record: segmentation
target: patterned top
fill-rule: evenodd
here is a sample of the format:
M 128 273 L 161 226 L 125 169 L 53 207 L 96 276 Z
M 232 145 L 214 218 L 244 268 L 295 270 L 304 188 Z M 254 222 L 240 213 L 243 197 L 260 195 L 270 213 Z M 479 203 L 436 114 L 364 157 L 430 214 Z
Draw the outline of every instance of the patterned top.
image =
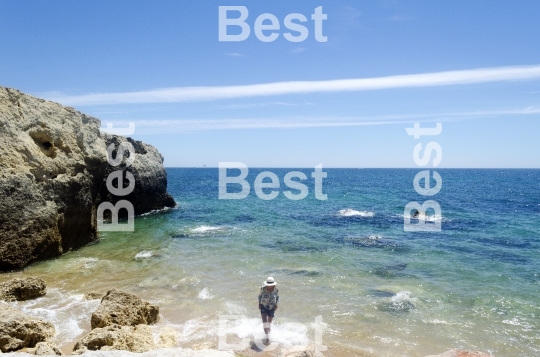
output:
M 259 292 L 258 298 L 259 304 L 262 304 L 264 308 L 270 310 L 274 309 L 277 305 L 279 301 L 279 292 L 277 287 L 276 286 L 272 292 L 268 291 L 266 286 L 262 286 L 260 289 L 260 294 Z

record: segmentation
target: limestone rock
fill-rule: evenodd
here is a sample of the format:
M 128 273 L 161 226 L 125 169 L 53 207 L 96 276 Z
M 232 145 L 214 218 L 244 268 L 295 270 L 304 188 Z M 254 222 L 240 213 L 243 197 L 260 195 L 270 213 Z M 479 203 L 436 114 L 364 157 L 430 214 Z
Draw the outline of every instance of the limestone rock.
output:
M 58 356 L 62 356 L 63 354 L 59 348 L 54 344 L 49 342 L 40 342 L 38 343 L 37 343 L 35 348 L 29 348 L 18 351 L 19 352 L 25 352 L 32 355 L 41 355 L 52 356 L 56 355 Z
M 103 298 L 99 307 L 92 315 L 91 320 L 91 329 L 103 327 L 115 324 L 127 326 L 133 326 L 141 324 L 155 324 L 159 319 L 159 307 L 144 301 L 136 295 L 113 289 L 108 292 Z
M 2 306 L 0 313 L 0 350 L 3 352 L 10 352 L 29 347 L 35 347 L 37 343 L 45 341 L 55 335 L 55 327 L 50 323 L 27 315 L 19 311 L 8 306 Z
M 81 354 L 88 350 L 94 351 L 99 350 L 103 351 L 118 350 L 124 350 L 132 352 L 145 352 L 156 348 L 153 338 L 152 332 L 149 326 L 145 325 L 129 326 L 112 325 L 102 328 L 96 328 L 79 340 L 75 345 L 73 351 L 74 354 Z
M 434 355 L 428 356 L 426 357 L 494 357 L 490 354 L 489 354 L 481 352 L 475 352 L 462 350 L 454 349 L 449 351 L 448 351 L 438 355 Z
M 167 179 L 162 156 L 154 147 L 132 139 L 100 132 L 100 120 L 62 105 L 30 96 L 13 89 L 0 87 L 0 229 L 2 235 L 0 242 L 0 271 L 22 268 L 34 261 L 57 256 L 70 250 L 79 248 L 97 240 L 97 208 L 102 201 L 114 204 L 120 200 L 125 199 L 132 203 L 136 215 L 163 208 L 176 206 L 174 200 L 166 191 Z M 110 172 L 124 169 L 132 173 L 135 179 L 135 189 L 128 195 L 121 197 L 111 195 L 106 186 L 106 179 Z M 125 163 L 113 168 L 107 161 L 107 146 L 112 143 L 127 142 L 132 144 L 135 150 L 135 162 L 126 169 Z
M 25 278 L 16 278 L 6 282 L 0 283 L 0 300 L 11 301 L 20 301 L 32 299 L 46 295 L 46 282 L 39 278 L 31 277 L 27 277 Z

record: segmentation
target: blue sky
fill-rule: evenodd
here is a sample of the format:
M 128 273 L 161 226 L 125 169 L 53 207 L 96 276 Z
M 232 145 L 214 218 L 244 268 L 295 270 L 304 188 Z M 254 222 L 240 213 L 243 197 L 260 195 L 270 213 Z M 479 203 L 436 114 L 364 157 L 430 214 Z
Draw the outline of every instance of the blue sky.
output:
M 540 168 L 540 2 L 402 1 L 219 1 L 46 1 L 36 2 L 2 1 L 0 15 L 0 84 L 63 103 L 118 126 L 136 123 L 134 138 L 153 144 L 164 154 L 166 166 L 216 166 L 221 161 L 239 161 L 253 167 L 313 167 L 321 162 L 326 167 L 416 167 L 411 154 L 416 143 L 434 140 L 442 146 L 443 158 L 440 167 L 507 167 Z M 310 36 L 297 44 L 284 40 L 283 31 L 275 42 L 263 43 L 252 33 L 256 16 L 271 12 L 282 22 L 289 13 L 301 13 L 308 18 L 319 5 L 328 17 L 323 23 L 324 43 L 315 41 L 312 21 L 305 22 Z M 243 42 L 218 42 L 218 6 L 246 6 L 250 13 L 247 22 L 252 28 L 251 36 Z M 442 135 L 415 141 L 404 130 L 415 122 L 443 123 Z

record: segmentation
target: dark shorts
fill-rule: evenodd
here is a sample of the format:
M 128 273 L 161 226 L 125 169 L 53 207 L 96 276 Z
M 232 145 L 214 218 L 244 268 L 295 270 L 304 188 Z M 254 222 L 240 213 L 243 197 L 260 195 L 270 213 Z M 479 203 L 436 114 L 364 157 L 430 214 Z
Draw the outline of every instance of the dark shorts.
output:
M 265 314 L 271 317 L 274 317 L 275 310 L 273 309 L 267 309 L 264 307 L 262 307 L 261 310 L 261 314 Z

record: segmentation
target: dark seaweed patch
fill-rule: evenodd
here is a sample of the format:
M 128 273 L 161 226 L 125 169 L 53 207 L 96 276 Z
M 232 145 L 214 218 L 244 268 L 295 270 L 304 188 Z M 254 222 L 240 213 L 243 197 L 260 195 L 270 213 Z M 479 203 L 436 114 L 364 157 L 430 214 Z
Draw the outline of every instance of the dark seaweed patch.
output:
M 397 301 L 383 302 L 378 304 L 377 307 L 379 310 L 392 313 L 403 313 L 408 312 L 416 308 L 415 304 L 410 301 L 404 300 L 406 301 Z
M 235 218 L 235 221 L 238 222 L 250 223 L 256 220 L 253 216 L 242 214 L 241 215 L 237 215 Z
M 378 297 L 392 297 L 396 295 L 395 293 L 390 292 L 382 290 L 374 289 L 372 289 L 368 291 L 368 294 L 371 295 Z
M 518 241 L 509 239 L 494 239 L 485 238 L 481 239 L 478 239 L 477 242 L 489 245 L 505 247 L 512 248 L 529 248 L 532 244 L 529 242 Z
M 280 240 L 273 243 L 264 243 L 260 245 L 267 248 L 278 249 L 284 252 L 312 252 L 325 251 L 329 249 L 323 246 L 305 245 L 299 244 L 298 242 L 290 241 L 282 241 Z
M 285 269 L 280 269 L 276 271 L 275 272 L 279 274 L 296 275 L 311 277 L 314 277 L 322 275 L 322 273 L 318 271 L 314 270 L 301 269 L 297 270 L 284 268 Z
M 189 235 L 184 233 L 178 233 L 180 234 L 175 234 L 171 235 L 171 238 L 185 238 L 189 237 Z
M 343 243 L 357 247 L 370 248 L 399 248 L 403 245 L 399 243 L 390 239 L 386 239 L 374 236 L 368 237 L 347 237 L 343 239 Z
M 393 277 L 398 275 L 403 271 L 406 269 L 407 265 L 406 263 L 402 263 L 398 264 L 381 267 L 379 267 L 374 270 L 374 273 L 379 276 L 384 277 Z

